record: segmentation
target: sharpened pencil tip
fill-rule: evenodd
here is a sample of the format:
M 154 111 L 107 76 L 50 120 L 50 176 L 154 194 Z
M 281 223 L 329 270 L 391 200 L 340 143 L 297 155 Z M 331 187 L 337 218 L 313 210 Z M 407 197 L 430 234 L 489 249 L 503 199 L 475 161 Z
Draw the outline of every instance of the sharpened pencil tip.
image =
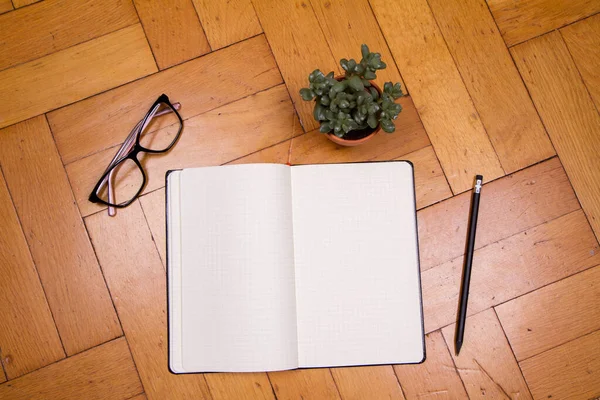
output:
M 455 355 L 458 356 L 460 352 L 461 346 L 462 348 L 462 341 L 456 341 L 455 344 Z

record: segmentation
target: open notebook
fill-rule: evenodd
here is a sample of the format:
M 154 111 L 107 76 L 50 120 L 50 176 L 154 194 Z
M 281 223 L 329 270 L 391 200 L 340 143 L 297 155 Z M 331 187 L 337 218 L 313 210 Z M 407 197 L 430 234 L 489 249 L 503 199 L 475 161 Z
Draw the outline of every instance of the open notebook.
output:
M 417 239 L 413 169 L 408 161 L 291 166 L 276 164 L 252 164 L 184 169 L 167 173 L 168 308 L 169 312 L 169 367 L 174 373 L 219 371 L 224 372 L 267 371 L 298 368 L 422 362 L 425 355 Z

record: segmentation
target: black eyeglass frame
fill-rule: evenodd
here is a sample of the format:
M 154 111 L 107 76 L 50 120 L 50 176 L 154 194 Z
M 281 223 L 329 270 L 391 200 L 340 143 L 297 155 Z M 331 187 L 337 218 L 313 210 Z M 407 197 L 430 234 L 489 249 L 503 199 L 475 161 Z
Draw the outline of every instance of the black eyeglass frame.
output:
M 95 203 L 100 203 L 111 207 L 120 208 L 124 208 L 130 205 L 140 194 L 144 189 L 147 183 L 147 178 L 146 173 L 140 162 L 136 156 L 141 152 L 156 154 L 168 152 L 176 143 L 181 135 L 183 127 L 183 120 L 177 110 L 169 100 L 168 95 L 162 94 L 149 109 L 143 119 L 138 124 L 140 128 L 137 128 L 135 145 L 124 155 L 118 160 L 111 162 L 97 183 L 89 196 L 88 201 Z M 117 167 L 130 158 L 137 166 L 141 172 L 143 180 L 139 190 L 130 200 L 117 204 L 111 203 L 100 198 L 97 194 L 98 189 L 102 186 L 105 180 L 108 186 L 108 176 Z M 140 138 L 144 127 L 151 115 L 153 110 L 161 104 L 168 106 L 173 113 L 177 116 L 180 125 L 179 129 L 172 142 L 166 148 L 159 150 L 147 149 L 140 144 Z

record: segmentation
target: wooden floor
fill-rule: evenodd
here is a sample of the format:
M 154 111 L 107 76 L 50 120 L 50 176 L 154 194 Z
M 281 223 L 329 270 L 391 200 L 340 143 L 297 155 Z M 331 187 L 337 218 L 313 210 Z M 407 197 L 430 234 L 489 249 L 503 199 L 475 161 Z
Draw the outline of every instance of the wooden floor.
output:
M 600 0 L 282 0 L 43 0 L 0 0 L 0 399 L 464 399 L 591 399 L 600 397 L 600 23 Z M 164 172 L 172 168 L 254 162 L 305 163 L 407 159 L 415 164 L 427 352 L 427 361 L 421 365 L 318 369 L 275 373 L 172 375 L 167 368 L 164 206 Z M 402 81 L 409 95 L 400 100 L 404 108 L 393 135 L 382 134 L 361 148 L 338 148 L 316 131 L 310 103 L 302 102 L 298 92 L 314 68 L 339 72 L 338 59 L 359 56 L 364 41 L 389 64 L 379 80 Z M 150 181 L 140 199 L 111 219 L 103 208 L 87 201 L 87 195 L 125 136 L 160 93 L 180 103 L 186 129 L 172 153 L 144 159 Z M 472 178 L 478 172 L 485 176 L 465 343 L 459 358 L 454 355 L 452 343 Z

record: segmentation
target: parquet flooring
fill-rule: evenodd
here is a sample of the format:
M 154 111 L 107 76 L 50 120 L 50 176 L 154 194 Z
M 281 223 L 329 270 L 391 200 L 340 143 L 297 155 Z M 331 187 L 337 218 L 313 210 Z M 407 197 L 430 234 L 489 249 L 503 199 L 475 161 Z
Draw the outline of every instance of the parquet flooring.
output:
M 600 2 L 593 0 L 231 0 L 224 2 L 205 0 L 0 0 L 0 399 L 86 399 L 145 400 L 182 399 L 476 399 L 597 399 L 600 395 Z M 415 168 L 427 359 L 420 365 L 313 369 L 264 373 L 172 375 L 167 368 L 164 174 L 167 169 L 236 163 L 268 162 L 297 164 L 408 159 Z M 405 92 L 395 134 L 381 134 L 363 146 L 342 149 L 319 134 L 309 105 L 297 93 L 315 68 L 340 73 L 339 58 L 358 57 L 361 42 L 380 52 L 388 67 L 379 80 L 401 81 Z M 138 201 L 109 218 L 104 207 L 86 201 L 89 191 L 133 125 L 161 92 L 181 103 L 185 127 L 179 144 L 169 153 L 144 159 L 149 181 Z M 485 175 L 465 341 L 460 357 L 453 353 L 453 335 L 472 178 L 477 172 Z

